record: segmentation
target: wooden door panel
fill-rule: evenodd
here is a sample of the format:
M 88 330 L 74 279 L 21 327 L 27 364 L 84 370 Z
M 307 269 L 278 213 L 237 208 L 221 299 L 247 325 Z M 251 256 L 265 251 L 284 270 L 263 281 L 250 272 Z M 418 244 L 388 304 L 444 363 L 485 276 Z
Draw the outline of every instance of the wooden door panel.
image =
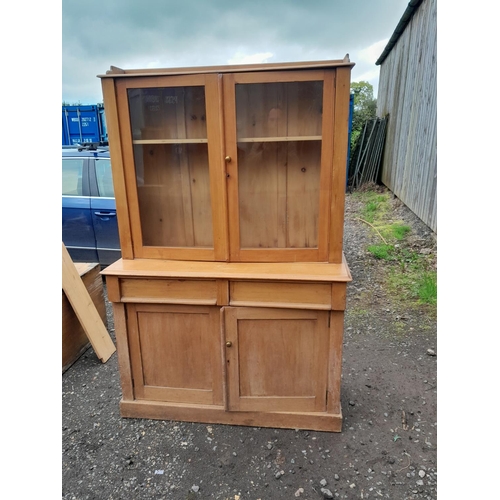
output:
M 226 321 L 226 342 L 230 342 L 232 346 L 226 348 L 226 361 L 228 392 L 228 409 L 237 411 L 326 411 L 326 392 L 329 334 L 327 311 L 318 311 L 230 307 L 225 309 Z
M 332 144 L 328 134 L 333 133 L 328 126 L 333 116 L 333 73 L 321 71 L 305 72 L 279 72 L 271 74 L 224 74 L 224 115 L 226 131 L 225 140 L 226 153 L 231 159 L 227 166 L 228 184 L 230 260 L 244 262 L 285 262 L 326 261 L 328 256 L 330 187 L 332 171 Z
M 126 188 L 127 214 L 129 215 L 134 257 L 151 259 L 216 260 L 226 261 L 228 257 L 225 178 L 222 148 L 220 79 L 216 74 L 127 79 L 119 81 L 116 87 L 120 121 L 122 127 L 124 170 Z
M 134 304 L 128 306 L 133 378 L 136 398 L 161 401 L 207 404 L 222 404 L 222 393 L 219 330 L 219 307 L 204 307 L 153 305 L 144 305 Z

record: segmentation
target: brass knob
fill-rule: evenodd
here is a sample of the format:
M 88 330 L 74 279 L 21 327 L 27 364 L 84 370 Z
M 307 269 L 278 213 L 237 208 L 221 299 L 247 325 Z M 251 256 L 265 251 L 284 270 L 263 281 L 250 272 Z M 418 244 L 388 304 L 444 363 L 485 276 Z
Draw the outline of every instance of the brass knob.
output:
M 231 162 L 231 158 L 230 156 L 226 156 L 225 159 L 225 160 L 227 163 Z
M 226 343 L 226 347 L 231 347 L 232 346 L 232 342 L 231 341 L 227 341 Z

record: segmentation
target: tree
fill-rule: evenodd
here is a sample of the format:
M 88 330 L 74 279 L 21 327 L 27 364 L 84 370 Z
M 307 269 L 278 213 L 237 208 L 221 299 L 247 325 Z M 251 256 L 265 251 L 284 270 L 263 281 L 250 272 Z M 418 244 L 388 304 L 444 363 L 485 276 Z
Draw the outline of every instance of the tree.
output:
M 373 96 L 373 86 L 364 80 L 359 82 L 352 82 L 350 87 L 351 92 L 354 96 L 353 111 L 351 135 L 351 150 L 354 150 L 358 139 L 362 133 L 365 123 L 370 120 L 376 118 L 376 109 L 377 101 Z

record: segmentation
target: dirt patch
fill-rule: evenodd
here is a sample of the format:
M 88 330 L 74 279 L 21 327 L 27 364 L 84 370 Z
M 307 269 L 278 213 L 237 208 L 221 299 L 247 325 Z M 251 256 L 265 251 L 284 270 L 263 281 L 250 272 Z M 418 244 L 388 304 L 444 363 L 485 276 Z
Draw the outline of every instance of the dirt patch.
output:
M 365 249 L 378 238 L 371 228 L 358 219 L 359 203 L 353 195 L 347 194 L 344 247 L 353 278 L 348 288 L 343 357 L 342 393 L 341 397 L 344 420 L 341 434 L 297 430 L 258 428 L 121 418 L 118 411 L 121 394 L 116 353 L 103 365 L 90 348 L 62 377 L 62 498 L 66 500 L 157 499 L 192 500 L 199 498 L 238 500 L 320 499 L 325 498 L 354 499 L 386 498 L 401 500 L 437 498 L 436 442 L 437 428 L 437 383 L 436 316 L 433 307 L 395 300 L 386 290 L 387 263 L 376 259 Z M 412 228 L 404 244 L 436 259 L 436 239 L 434 233 L 396 198 L 391 198 L 391 214 Z M 111 306 L 107 303 L 109 330 L 114 340 L 114 330 Z

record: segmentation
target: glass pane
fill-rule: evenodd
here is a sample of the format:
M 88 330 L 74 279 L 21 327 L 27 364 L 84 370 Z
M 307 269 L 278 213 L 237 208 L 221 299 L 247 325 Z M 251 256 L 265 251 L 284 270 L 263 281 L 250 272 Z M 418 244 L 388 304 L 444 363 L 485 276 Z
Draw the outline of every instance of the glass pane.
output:
M 98 189 L 100 197 L 107 197 L 114 198 L 114 191 L 112 178 L 111 163 L 109 159 L 95 159 L 95 166 Z
M 269 83 L 255 84 L 236 84 L 237 134 L 238 139 L 243 141 L 258 138 L 267 138 L 303 136 L 307 137 L 320 136 L 322 128 L 322 105 L 323 85 L 322 81 Z
M 73 196 L 83 196 L 82 180 L 84 159 L 62 159 L 62 195 Z
M 133 139 L 139 209 L 144 246 L 180 247 L 213 247 L 212 213 L 211 208 L 204 87 L 174 87 L 170 88 L 128 89 L 128 95 Z
M 205 93 L 203 87 L 175 87 L 167 88 L 128 89 L 128 96 L 133 140 L 176 139 L 206 139 Z
M 213 247 L 213 236 L 207 144 L 150 144 L 133 146 L 137 179 L 137 187 L 143 242 L 144 246 L 193 247 Z
M 318 248 L 318 225 L 320 190 L 322 106 L 322 82 L 291 82 L 287 83 L 241 84 L 236 86 L 236 106 L 238 137 L 238 176 L 240 242 L 241 248 Z

